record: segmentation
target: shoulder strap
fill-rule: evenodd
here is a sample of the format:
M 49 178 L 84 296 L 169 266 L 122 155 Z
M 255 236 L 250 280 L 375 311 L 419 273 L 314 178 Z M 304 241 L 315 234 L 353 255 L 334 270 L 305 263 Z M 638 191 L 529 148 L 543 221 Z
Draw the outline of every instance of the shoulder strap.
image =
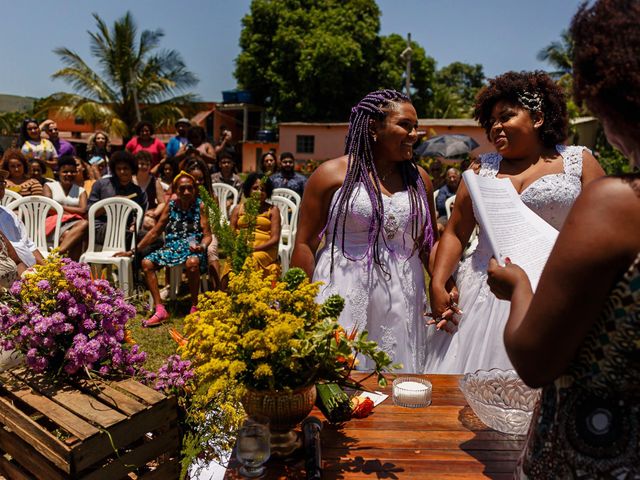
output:
M 495 178 L 498 172 L 501 159 L 502 159 L 501 155 L 496 152 L 485 154 L 479 156 L 480 168 L 479 175 L 485 177 Z
M 573 145 L 569 146 L 561 145 L 556 146 L 557 150 L 563 158 L 563 164 L 565 173 L 575 177 L 581 178 L 582 174 L 582 165 L 583 157 L 582 159 L 583 152 L 587 147 Z

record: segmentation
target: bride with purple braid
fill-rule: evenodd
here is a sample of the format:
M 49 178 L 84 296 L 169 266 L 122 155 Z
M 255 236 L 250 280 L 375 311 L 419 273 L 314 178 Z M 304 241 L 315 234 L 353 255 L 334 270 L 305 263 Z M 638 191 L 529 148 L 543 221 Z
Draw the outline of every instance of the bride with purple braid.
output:
M 422 372 L 426 354 L 425 342 L 426 328 L 423 313 L 426 301 L 424 274 L 436 233 L 433 228 L 435 221 L 432 185 L 427 173 L 413 162 L 413 146 L 417 139 L 417 114 L 408 97 L 394 90 L 381 90 L 369 94 L 352 109 L 344 156 L 323 163 L 309 178 L 300 207 L 298 231 L 291 265 L 303 268 L 313 280 L 325 282 L 319 294 L 320 302 L 334 293 L 345 298 L 345 307 L 339 319 L 346 332 L 365 330 L 394 361 L 403 364 L 403 372 Z M 366 362 L 357 368 L 368 369 Z

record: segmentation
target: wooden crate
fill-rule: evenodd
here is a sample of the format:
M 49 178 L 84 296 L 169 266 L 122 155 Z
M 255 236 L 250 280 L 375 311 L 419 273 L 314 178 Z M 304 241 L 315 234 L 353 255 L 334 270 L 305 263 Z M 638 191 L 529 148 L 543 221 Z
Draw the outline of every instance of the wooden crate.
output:
M 0 373 L 0 475 L 12 480 L 40 479 L 53 480 L 77 479 L 90 480 L 142 479 L 147 480 L 179 478 L 179 436 L 176 397 L 167 397 L 131 379 L 116 381 L 89 380 L 83 379 L 56 382 L 20 367 Z

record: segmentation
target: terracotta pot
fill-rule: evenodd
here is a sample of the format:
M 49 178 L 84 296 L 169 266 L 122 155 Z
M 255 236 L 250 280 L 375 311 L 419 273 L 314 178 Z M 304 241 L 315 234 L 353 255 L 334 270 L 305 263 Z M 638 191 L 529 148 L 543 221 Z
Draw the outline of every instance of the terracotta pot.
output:
M 269 418 L 271 435 L 271 454 L 277 456 L 287 456 L 301 446 L 301 442 L 298 433 L 293 430 L 311 411 L 316 401 L 316 388 L 313 384 L 291 391 L 258 391 L 248 389 L 242 400 L 243 407 L 249 416 L 261 415 Z

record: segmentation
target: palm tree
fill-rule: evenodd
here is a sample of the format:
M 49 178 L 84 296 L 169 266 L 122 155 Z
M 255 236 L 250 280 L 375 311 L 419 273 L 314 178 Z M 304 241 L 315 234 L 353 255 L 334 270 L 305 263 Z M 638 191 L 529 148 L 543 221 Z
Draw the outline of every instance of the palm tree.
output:
M 174 50 L 162 50 L 155 53 L 164 34 L 160 29 L 152 31 L 144 30 L 137 39 L 137 25 L 128 11 L 124 16 L 115 22 L 110 30 L 98 14 L 93 14 L 97 27 L 97 32 L 89 32 L 91 52 L 99 67 L 99 73 L 93 69 L 74 51 L 63 47 L 54 49 L 65 67 L 53 74 L 51 78 L 62 79 L 72 86 L 76 93 L 56 93 L 46 99 L 42 109 L 56 108 L 61 115 L 82 117 L 86 121 L 94 125 L 100 125 L 110 133 L 124 136 L 130 134 L 135 124 L 142 118 L 160 126 L 172 123 L 191 109 L 191 103 L 197 99 L 193 94 L 181 92 L 199 82 L 196 76 L 187 69 L 179 53 Z
M 553 66 L 556 70 L 548 73 L 555 78 L 558 79 L 567 75 L 571 75 L 572 71 L 572 63 L 573 45 L 571 37 L 567 30 L 561 31 L 561 37 L 560 41 L 554 41 L 539 51 L 537 55 L 537 60 L 547 62 Z

